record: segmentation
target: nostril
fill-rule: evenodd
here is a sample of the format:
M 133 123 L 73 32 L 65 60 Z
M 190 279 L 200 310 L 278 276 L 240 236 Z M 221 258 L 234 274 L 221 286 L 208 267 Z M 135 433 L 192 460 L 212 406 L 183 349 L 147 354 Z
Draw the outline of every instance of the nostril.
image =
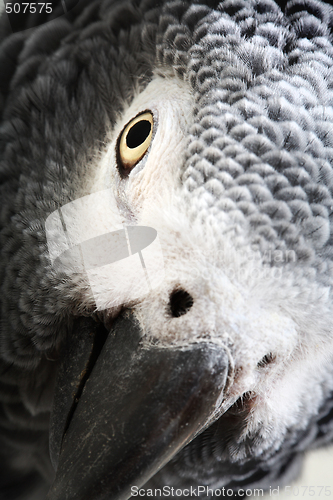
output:
M 194 301 L 192 297 L 189 293 L 181 289 L 173 291 L 170 297 L 170 305 L 171 313 L 173 317 L 179 317 L 185 314 L 189 311 L 192 306 Z
M 257 367 L 260 368 L 264 367 L 269 364 L 275 361 L 275 357 L 272 353 L 268 353 L 257 363 Z

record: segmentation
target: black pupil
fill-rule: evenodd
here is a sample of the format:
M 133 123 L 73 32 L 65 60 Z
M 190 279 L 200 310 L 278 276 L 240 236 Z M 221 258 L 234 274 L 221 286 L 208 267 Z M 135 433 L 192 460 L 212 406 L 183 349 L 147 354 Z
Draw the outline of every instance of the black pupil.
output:
M 141 120 L 134 125 L 129 131 L 126 138 L 126 143 L 129 148 L 132 149 L 136 148 L 142 144 L 147 138 L 151 130 L 151 123 L 147 120 Z

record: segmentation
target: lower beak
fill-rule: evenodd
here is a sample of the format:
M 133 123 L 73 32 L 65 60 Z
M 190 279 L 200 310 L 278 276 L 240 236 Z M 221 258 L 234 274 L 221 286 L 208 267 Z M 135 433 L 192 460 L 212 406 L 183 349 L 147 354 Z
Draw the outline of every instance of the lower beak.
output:
M 77 390 L 70 411 L 66 405 L 66 394 L 73 393 L 73 379 L 68 381 L 68 375 L 75 373 L 75 363 L 65 360 L 60 370 L 51 426 L 51 456 L 56 469 L 56 477 L 48 496 L 48 500 L 127 500 L 131 495 L 131 486 L 141 487 L 167 463 L 188 443 L 210 423 L 221 402 L 228 371 L 227 353 L 212 343 L 199 343 L 184 347 L 167 347 L 145 346 L 142 342 L 142 332 L 137 321 L 128 313 L 116 320 L 87 378 L 87 371 L 83 389 Z M 77 369 L 81 370 L 83 346 L 90 344 L 82 337 L 82 344 L 75 349 L 79 352 Z M 67 358 L 72 354 L 71 349 L 67 349 Z

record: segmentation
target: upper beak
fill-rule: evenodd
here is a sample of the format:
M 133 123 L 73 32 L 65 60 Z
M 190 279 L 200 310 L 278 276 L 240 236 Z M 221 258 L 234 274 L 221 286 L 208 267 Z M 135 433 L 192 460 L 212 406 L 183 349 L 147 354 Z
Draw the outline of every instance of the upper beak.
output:
M 75 348 L 67 347 L 58 380 L 53 409 L 50 440 L 52 461 L 56 469 L 56 477 L 48 496 L 48 500 L 127 500 L 131 495 L 131 486 L 141 487 L 177 453 L 210 423 L 221 403 L 228 370 L 228 358 L 226 352 L 218 346 L 208 343 L 193 344 L 187 347 L 148 347 L 142 344 L 142 332 L 133 315 L 128 313 L 117 319 L 98 354 L 93 346 L 91 332 L 83 331 L 81 338 L 76 336 Z

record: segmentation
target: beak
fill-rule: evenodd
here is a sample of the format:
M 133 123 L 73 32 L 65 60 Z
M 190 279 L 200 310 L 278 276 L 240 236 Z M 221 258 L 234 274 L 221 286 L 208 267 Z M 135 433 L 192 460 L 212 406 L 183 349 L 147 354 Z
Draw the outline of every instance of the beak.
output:
M 211 422 L 221 403 L 228 370 L 228 358 L 226 352 L 214 344 L 200 343 L 184 347 L 165 347 L 147 346 L 142 343 L 142 332 L 138 323 L 130 312 L 117 318 L 105 340 L 98 337 L 100 332 L 95 328 L 95 341 L 90 328 L 82 328 L 80 335 L 74 334 L 76 341 L 67 347 L 59 374 L 52 415 L 50 440 L 51 458 L 56 471 L 56 477 L 48 496 L 48 500 L 127 500 L 131 495 L 131 485 L 141 487 Z

